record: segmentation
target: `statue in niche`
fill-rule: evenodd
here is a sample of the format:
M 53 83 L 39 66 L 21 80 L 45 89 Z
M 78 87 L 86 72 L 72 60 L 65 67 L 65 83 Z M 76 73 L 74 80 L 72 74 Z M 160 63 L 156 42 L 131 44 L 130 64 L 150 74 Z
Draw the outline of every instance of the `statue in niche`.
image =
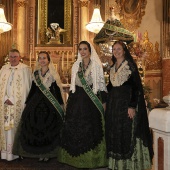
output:
M 46 44 L 61 44 L 60 38 L 61 38 L 60 34 L 66 32 L 66 30 L 62 29 L 59 25 L 58 23 L 52 23 L 50 24 L 51 28 L 49 27 L 47 28 L 46 35 L 48 39 L 48 43 Z

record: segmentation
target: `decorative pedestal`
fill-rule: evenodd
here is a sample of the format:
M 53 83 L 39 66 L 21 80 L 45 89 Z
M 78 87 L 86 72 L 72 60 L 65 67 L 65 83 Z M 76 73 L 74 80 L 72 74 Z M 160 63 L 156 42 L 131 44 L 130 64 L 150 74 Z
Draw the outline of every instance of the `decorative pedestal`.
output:
M 149 124 L 150 128 L 152 128 L 154 135 L 154 155 L 155 169 L 153 170 L 170 170 L 170 110 L 169 110 L 165 108 L 160 108 L 156 109 L 153 109 L 149 114 Z

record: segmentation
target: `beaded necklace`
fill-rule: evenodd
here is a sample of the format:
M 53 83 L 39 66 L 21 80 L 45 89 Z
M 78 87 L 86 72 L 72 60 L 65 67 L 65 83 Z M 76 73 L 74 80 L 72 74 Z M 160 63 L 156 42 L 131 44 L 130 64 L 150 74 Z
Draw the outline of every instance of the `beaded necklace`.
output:
M 82 69 L 83 73 L 85 73 L 89 66 L 91 62 L 91 60 L 89 60 L 89 62 L 86 68 L 83 67 L 84 63 L 82 60 L 82 62 L 80 66 L 81 66 L 81 71 Z

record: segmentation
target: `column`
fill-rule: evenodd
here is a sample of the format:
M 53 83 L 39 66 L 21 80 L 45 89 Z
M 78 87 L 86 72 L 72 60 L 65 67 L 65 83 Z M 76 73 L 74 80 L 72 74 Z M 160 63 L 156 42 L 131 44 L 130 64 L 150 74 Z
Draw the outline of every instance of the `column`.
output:
M 170 58 L 170 1 L 168 0 L 163 0 L 163 16 L 162 33 L 162 45 L 163 45 L 162 49 L 163 53 L 162 64 L 162 71 L 163 87 L 163 96 L 167 95 L 169 93 L 170 89 Z
M 26 21 L 26 2 L 27 4 L 26 0 L 17 0 L 17 43 L 18 49 L 20 52 L 22 57 L 25 56 L 26 56 L 26 52 L 27 38 L 26 23 L 27 19 Z
M 170 157 L 170 109 L 164 108 L 155 108 L 157 109 L 153 109 L 149 114 L 149 125 L 151 129 L 152 127 L 154 139 L 153 145 L 154 143 L 154 170 L 170 170 L 170 161 L 169 163 Z
M 80 0 L 80 41 L 84 40 L 88 41 L 89 39 L 89 34 L 86 28 L 86 25 L 89 21 L 89 12 L 88 5 L 89 1 L 87 0 Z

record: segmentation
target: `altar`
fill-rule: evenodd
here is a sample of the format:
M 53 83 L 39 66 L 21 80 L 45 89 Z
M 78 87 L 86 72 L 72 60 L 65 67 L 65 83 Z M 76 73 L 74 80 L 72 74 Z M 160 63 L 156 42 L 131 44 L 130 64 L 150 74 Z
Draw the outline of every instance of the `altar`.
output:
M 152 127 L 154 139 L 154 156 L 155 170 L 170 170 L 170 131 L 170 109 L 164 108 L 155 108 L 157 109 L 153 109 L 149 114 L 149 125 L 151 129 Z

